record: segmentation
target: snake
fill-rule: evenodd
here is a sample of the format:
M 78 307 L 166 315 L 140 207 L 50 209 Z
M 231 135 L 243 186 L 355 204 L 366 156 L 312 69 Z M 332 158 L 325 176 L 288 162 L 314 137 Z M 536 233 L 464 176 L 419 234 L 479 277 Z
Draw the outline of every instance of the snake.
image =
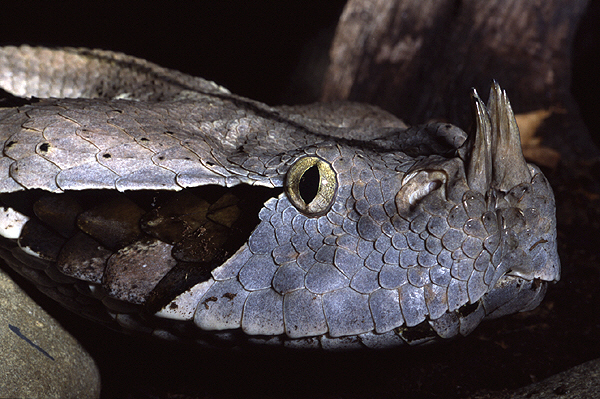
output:
M 0 47 L 0 86 L 4 92 L 0 107 L 0 258 L 45 294 L 76 314 L 123 331 L 214 346 L 253 344 L 328 349 L 383 348 L 440 341 L 469 334 L 484 320 L 533 309 L 541 303 L 549 284 L 560 279 L 554 196 L 548 181 L 538 166 L 527 163 L 522 152 L 519 130 L 506 92 L 494 81 L 486 104 L 472 89 L 472 126 L 468 131 L 441 121 L 411 127 L 379 107 L 345 101 L 274 107 L 235 94 L 214 83 L 120 53 L 80 48 L 48 48 L 23 45 Z

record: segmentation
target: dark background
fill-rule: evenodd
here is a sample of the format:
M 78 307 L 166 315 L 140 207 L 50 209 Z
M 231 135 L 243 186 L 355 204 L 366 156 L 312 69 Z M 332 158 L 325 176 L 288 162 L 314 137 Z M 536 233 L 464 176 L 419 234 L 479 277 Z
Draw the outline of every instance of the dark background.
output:
M 170 2 L 148 1 L 99 1 L 95 2 L 59 1 L 47 2 L 26 0 L 3 2 L 1 7 L 0 44 L 26 44 L 56 47 L 63 46 L 97 48 L 122 52 L 152 61 L 161 65 L 217 82 L 238 94 L 251 97 L 274 105 L 283 101 L 283 96 L 289 89 L 290 78 L 316 45 L 331 36 L 345 1 L 333 0 L 323 2 L 294 0 L 279 1 L 186 1 Z
M 459 397 L 479 389 L 512 388 L 526 384 L 600 355 L 598 344 L 592 345 L 597 335 L 572 335 L 559 329 L 578 322 L 581 329 L 599 329 L 598 322 L 582 323 L 589 316 L 574 309 L 561 309 L 561 302 L 570 298 L 556 297 L 551 291 L 538 313 L 543 322 L 523 323 L 516 318 L 484 325 L 470 337 L 443 346 L 385 353 L 349 354 L 296 353 L 265 349 L 235 352 L 194 350 L 116 334 L 63 313 L 53 304 L 44 305 L 78 338 L 97 361 L 102 373 L 104 398 L 325 397 Z M 271 104 L 307 102 L 316 98 L 327 42 L 331 38 L 344 3 L 340 0 L 326 2 L 287 0 L 283 1 L 116 2 L 34 1 L 3 2 L 0 8 L 0 44 L 21 44 L 99 48 L 122 52 L 219 83 L 235 93 Z M 600 122 L 598 93 L 600 88 L 599 1 L 592 1 L 575 41 L 573 91 L 590 131 L 598 133 Z M 545 319 L 553 326 L 543 333 L 558 341 L 573 340 L 565 350 L 541 344 L 518 345 L 543 323 Z M 568 292 L 573 302 L 587 302 L 584 288 L 567 279 L 560 284 L 574 284 Z M 534 352 L 545 354 L 543 363 L 528 354 Z M 491 356 L 504 366 L 487 367 Z M 514 372 L 514 363 L 527 364 L 523 371 Z M 598 271 L 587 278 L 597 286 Z M 562 325 L 552 318 L 570 315 Z M 569 357 L 567 352 L 583 354 L 577 358 Z M 513 372 L 511 382 L 505 380 Z M 37 294 L 38 302 L 45 299 Z

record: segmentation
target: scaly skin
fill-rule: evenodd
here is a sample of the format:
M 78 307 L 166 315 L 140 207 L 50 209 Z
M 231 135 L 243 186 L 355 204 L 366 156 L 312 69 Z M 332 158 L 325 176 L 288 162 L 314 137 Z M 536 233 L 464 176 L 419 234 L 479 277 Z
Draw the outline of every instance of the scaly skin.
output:
M 548 182 L 537 167 L 524 162 L 514 116 L 505 93 L 494 83 L 487 106 L 473 93 L 475 128 L 470 135 L 449 124 L 433 124 L 409 128 L 395 117 L 372 106 L 349 103 L 273 107 L 231 94 L 217 85 L 120 54 L 87 49 L 50 49 L 24 47 L 0 47 L 0 87 L 16 96 L 45 98 L 18 106 L 0 108 L 0 132 L 4 146 L 0 162 L 0 199 L 5 203 L 0 232 L 4 237 L 1 255 L 8 264 L 35 282 L 42 291 L 79 313 L 109 323 L 162 336 L 185 336 L 204 341 L 267 342 L 299 347 L 351 348 L 360 346 L 384 347 L 469 334 L 483 319 L 535 308 L 543 298 L 548 283 L 559 279 L 554 198 Z M 205 261 L 177 255 L 182 242 L 165 238 L 166 232 L 149 232 L 150 218 L 148 209 L 140 212 L 128 241 L 110 242 L 112 236 L 87 229 L 85 212 L 97 205 L 110 209 L 113 202 L 102 202 L 114 192 L 178 191 L 204 197 L 207 185 L 231 188 L 241 200 L 233 222 L 222 222 L 216 230 L 230 233 L 202 233 L 204 256 L 214 244 L 218 256 Z M 46 199 L 26 208 L 18 198 L 42 198 L 39 191 L 57 193 L 61 208 L 59 223 L 37 211 Z M 235 237 L 240 213 L 257 219 L 241 239 Z M 94 253 L 70 255 L 81 239 L 93 242 Z M 173 283 L 182 267 L 197 277 Z M 258 193 L 268 192 L 255 209 L 249 205 Z M 130 203 L 120 195 L 114 203 Z M 66 231 L 56 227 L 68 219 Z

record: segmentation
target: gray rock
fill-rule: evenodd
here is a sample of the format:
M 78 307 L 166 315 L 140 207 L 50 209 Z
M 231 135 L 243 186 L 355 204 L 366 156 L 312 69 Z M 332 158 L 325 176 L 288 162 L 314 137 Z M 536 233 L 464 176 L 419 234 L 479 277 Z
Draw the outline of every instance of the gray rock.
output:
M 93 360 L 74 338 L 65 331 L 57 322 L 26 295 L 4 272 L 0 269 L 0 377 L 0 398 L 98 398 L 100 394 L 100 379 L 99 372 Z
M 597 397 L 600 390 L 600 359 L 596 359 L 582 364 L 538 382 L 511 392 L 501 391 L 503 392 L 481 393 L 472 396 L 470 399 L 534 399 L 554 398 L 567 399 L 584 399 Z

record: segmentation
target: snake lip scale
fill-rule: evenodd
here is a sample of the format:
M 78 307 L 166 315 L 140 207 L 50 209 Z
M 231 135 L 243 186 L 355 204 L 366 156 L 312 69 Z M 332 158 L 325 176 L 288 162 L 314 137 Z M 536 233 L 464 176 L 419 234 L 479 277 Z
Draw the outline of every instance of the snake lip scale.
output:
M 0 159 L 0 258 L 43 292 L 74 312 L 119 330 L 220 346 L 267 343 L 295 348 L 353 349 L 420 344 L 469 334 L 482 320 L 533 309 L 542 301 L 549 283 L 559 280 L 554 194 L 540 169 L 523 158 L 517 124 L 507 94 L 494 81 L 487 104 L 472 90 L 473 128 L 468 134 L 454 125 L 438 123 L 409 127 L 394 116 L 374 106 L 345 102 L 273 107 L 235 95 L 219 85 L 119 53 L 99 50 L 8 46 L 0 48 L 0 86 L 7 94 L 0 106 L 0 131 L 3 150 Z

